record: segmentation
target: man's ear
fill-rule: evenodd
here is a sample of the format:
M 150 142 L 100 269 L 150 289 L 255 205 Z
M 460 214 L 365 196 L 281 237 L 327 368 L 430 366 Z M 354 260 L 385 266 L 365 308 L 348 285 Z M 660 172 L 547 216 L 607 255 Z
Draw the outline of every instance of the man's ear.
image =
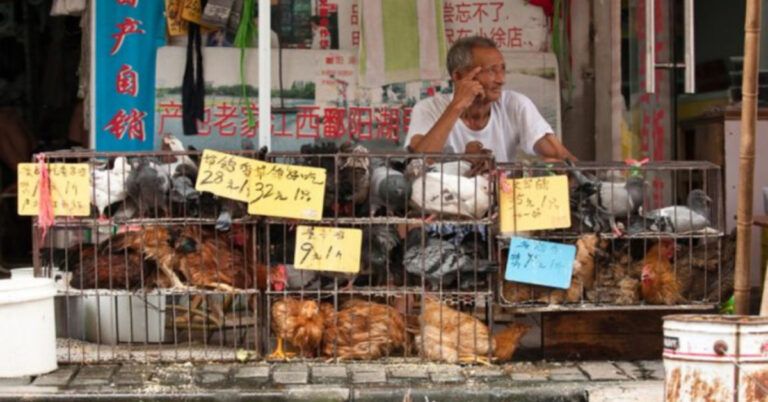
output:
M 456 70 L 452 73 L 451 74 L 451 78 L 453 82 L 459 81 L 462 77 L 463 76 L 460 71 L 461 70 Z

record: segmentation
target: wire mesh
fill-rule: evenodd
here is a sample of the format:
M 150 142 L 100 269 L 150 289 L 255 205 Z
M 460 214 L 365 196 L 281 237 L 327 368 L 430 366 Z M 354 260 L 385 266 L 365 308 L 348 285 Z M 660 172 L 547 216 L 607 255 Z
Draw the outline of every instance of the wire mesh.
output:
M 208 361 L 258 358 L 262 346 L 259 336 L 260 280 L 265 281 L 256 258 L 260 233 L 257 219 L 245 216 L 243 204 L 220 200 L 194 189 L 200 152 L 161 152 L 147 153 L 56 152 L 45 155 L 45 163 L 90 163 L 92 215 L 85 217 L 57 217 L 43 240 L 39 219 L 34 220 L 33 258 L 36 276 L 58 277 L 56 301 L 59 361 L 83 363 L 106 361 Z
M 497 258 L 503 275 L 506 264 L 510 236 L 519 236 L 575 245 L 577 249 L 570 288 L 557 289 L 506 281 L 498 281 L 499 304 L 521 311 L 534 312 L 597 309 L 646 309 L 671 306 L 686 309 L 709 308 L 727 298 L 733 287 L 733 263 L 723 257 L 733 255 L 734 239 L 724 234 L 723 178 L 719 167 L 708 162 L 668 161 L 641 164 L 584 162 L 570 165 L 536 164 L 503 164 L 498 167 L 506 178 L 541 177 L 555 175 L 567 175 L 569 182 L 571 226 L 567 228 L 516 233 L 499 233 Z

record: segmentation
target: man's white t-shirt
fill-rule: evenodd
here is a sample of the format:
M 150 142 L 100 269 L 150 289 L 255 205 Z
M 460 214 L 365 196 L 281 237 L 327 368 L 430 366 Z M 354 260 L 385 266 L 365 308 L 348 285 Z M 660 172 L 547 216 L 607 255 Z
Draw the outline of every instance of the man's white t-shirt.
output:
M 467 127 L 463 121 L 459 119 L 449 134 L 444 150 L 447 153 L 464 153 L 467 142 L 480 141 L 484 147 L 493 151 L 497 161 L 502 162 L 514 161 L 518 147 L 527 154 L 534 155 L 534 144 L 546 134 L 554 132 L 529 98 L 517 92 L 509 90 L 503 90 L 500 99 L 491 105 L 491 115 L 489 121 L 482 130 L 473 130 Z M 406 148 L 415 134 L 426 134 L 437 121 L 452 100 L 453 94 L 439 94 L 416 103 L 413 110 L 405 144 Z

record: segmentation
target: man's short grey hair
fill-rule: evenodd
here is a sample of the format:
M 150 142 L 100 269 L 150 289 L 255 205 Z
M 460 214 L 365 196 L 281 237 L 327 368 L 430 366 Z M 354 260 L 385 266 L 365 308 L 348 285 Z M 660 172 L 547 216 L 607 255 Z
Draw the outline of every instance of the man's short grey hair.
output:
M 475 48 L 489 48 L 498 49 L 497 44 L 491 39 L 479 36 L 472 36 L 459 39 L 452 45 L 447 54 L 447 68 L 450 75 L 455 71 L 468 68 L 472 66 L 473 60 L 472 50 Z

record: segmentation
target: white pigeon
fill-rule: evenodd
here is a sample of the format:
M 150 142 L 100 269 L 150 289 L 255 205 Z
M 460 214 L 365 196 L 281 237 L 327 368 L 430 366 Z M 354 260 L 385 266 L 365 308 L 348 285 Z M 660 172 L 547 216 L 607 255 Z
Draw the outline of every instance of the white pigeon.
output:
M 694 189 L 689 194 L 687 198 L 687 206 L 677 205 L 669 206 L 647 212 L 644 217 L 653 220 L 656 229 L 663 232 L 682 233 L 689 233 L 699 231 L 707 228 L 710 224 L 709 218 L 710 214 L 709 205 L 712 200 L 702 189 Z
M 478 219 L 484 217 L 490 206 L 490 183 L 484 176 L 478 176 L 470 178 L 438 172 L 430 172 L 414 180 L 412 184 L 411 201 L 420 208 L 426 212 L 438 215 L 452 215 Z
M 123 155 L 115 158 L 112 170 L 94 168 L 92 171 L 92 182 L 91 203 L 97 207 L 100 219 L 104 219 L 104 210 L 110 205 L 126 199 L 125 182 L 131 171 L 131 166 Z
M 178 167 L 183 164 L 190 167 L 188 171 L 196 171 L 197 167 L 193 160 L 187 155 L 182 155 L 180 156 L 173 156 L 167 157 L 172 161 L 155 166 L 157 170 L 171 176 L 175 175 Z M 181 140 L 170 134 L 166 134 L 163 136 L 161 149 L 165 151 L 186 151 L 186 150 Z

